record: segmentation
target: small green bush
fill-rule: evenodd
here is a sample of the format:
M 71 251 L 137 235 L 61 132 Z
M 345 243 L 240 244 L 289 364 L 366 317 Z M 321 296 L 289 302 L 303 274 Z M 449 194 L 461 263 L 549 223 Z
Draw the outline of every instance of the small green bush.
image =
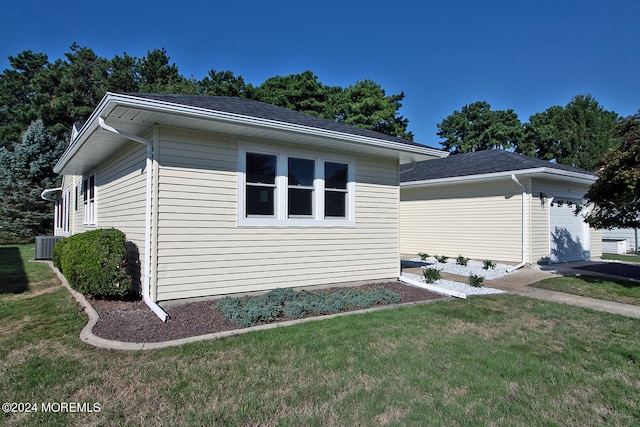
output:
M 418 255 L 422 261 L 426 261 L 429 256 L 428 254 L 423 252 L 419 252 Z
M 239 327 L 249 327 L 261 323 L 268 323 L 283 318 L 296 319 L 305 317 L 338 313 L 350 309 L 363 309 L 378 305 L 386 305 L 400 302 L 400 295 L 384 288 L 373 288 L 365 290 L 355 289 L 348 289 L 335 292 L 309 291 L 302 291 L 297 293 L 291 289 L 276 289 L 258 297 L 229 297 L 221 298 L 212 305 L 213 309 L 221 311 L 227 319 L 234 321 Z
M 440 271 L 434 268 L 426 268 L 423 273 L 424 278 L 426 283 L 433 283 L 438 280 L 442 278 L 441 277 Z
M 444 255 L 443 256 L 439 256 L 435 255 L 436 260 L 441 263 L 446 263 L 448 261 L 449 257 Z
M 461 255 L 459 255 L 456 260 L 457 265 L 463 266 L 467 266 L 469 259 L 469 258 L 464 257 Z
M 485 260 L 484 262 L 483 269 L 487 270 L 492 269 L 493 269 L 496 267 L 496 263 L 493 262 L 489 260 Z
M 483 287 L 484 277 L 477 275 L 471 274 L 469 277 L 469 285 L 475 287 Z
M 98 229 L 74 235 L 61 240 L 54 246 L 52 258 L 54 264 L 67 279 L 71 287 L 83 294 L 90 295 L 97 298 L 122 298 L 132 295 L 132 278 L 126 274 L 127 257 L 126 236 L 121 231 L 113 229 Z

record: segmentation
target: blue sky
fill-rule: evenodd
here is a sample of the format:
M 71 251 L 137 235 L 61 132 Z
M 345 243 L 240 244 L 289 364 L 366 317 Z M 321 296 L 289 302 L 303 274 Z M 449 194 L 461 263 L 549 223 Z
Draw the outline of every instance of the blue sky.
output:
M 219 1 L 113 0 L 106 2 L 64 0 L 45 2 L 39 0 L 4 0 L 0 22 L 0 69 L 9 68 L 7 57 L 28 49 L 48 54 L 50 62 L 63 57 L 73 42 L 94 50 L 98 55 L 109 59 L 124 52 L 141 58 L 151 49 L 164 47 L 181 74 L 201 79 L 210 69 L 229 70 L 257 86 L 269 77 L 312 70 L 323 84 L 347 86 L 368 78 L 380 84 L 388 95 L 405 92 L 402 113 L 407 119 L 417 142 L 440 148 L 436 124 L 463 105 L 478 101 L 488 101 L 493 109 L 513 108 L 524 123 L 533 114 L 554 105 L 565 105 L 577 94 L 591 94 L 606 109 L 627 117 L 640 109 L 640 2 L 636 0 L 594 0 L 572 1 L 557 0 L 493 1 L 443 0 L 439 2 L 404 0 L 331 1 L 312 2 L 282 0 L 260 1 Z

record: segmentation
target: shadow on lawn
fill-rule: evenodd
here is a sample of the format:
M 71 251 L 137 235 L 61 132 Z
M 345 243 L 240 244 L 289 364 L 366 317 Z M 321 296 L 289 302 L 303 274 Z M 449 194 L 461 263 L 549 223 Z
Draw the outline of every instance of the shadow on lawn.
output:
M 16 294 L 24 292 L 28 290 L 28 279 L 19 249 L 18 247 L 0 247 L 0 294 L 4 294 L 11 293 Z

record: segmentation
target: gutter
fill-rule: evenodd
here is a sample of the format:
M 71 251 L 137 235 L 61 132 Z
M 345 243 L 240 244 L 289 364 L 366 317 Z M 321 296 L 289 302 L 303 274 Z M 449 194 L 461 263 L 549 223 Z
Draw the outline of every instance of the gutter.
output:
M 400 140 L 396 141 L 368 136 L 347 133 L 337 130 L 322 129 L 306 125 L 285 122 L 252 116 L 202 108 L 163 101 L 107 92 L 94 111 L 55 165 L 54 172 L 60 173 L 85 143 L 90 133 L 96 129 L 95 121 L 103 117 L 107 117 L 113 109 L 119 106 L 154 112 L 169 114 L 195 119 L 203 119 L 210 123 L 215 122 L 222 124 L 256 127 L 270 131 L 296 133 L 311 137 L 320 137 L 324 139 L 334 138 L 367 147 L 381 149 L 394 153 L 400 153 L 410 156 L 447 157 L 448 153 L 440 150 L 425 146 L 404 143 Z M 116 133 L 123 134 L 122 130 Z
M 169 315 L 150 297 L 150 262 L 151 250 L 150 246 L 151 238 L 151 204 L 153 152 L 152 146 L 152 142 L 139 136 L 123 131 L 118 130 L 106 124 L 102 116 L 98 116 L 98 121 L 99 127 L 109 132 L 111 132 L 133 141 L 140 143 L 146 146 L 146 192 L 145 215 L 145 260 L 144 264 L 143 297 L 144 301 L 155 314 L 164 322 L 168 319 Z
M 502 179 L 506 177 L 510 177 L 514 175 L 514 171 L 505 171 L 503 172 L 498 172 L 482 174 L 467 175 L 452 177 L 427 179 L 418 181 L 407 181 L 399 183 L 401 187 L 416 187 L 446 184 L 473 182 L 487 182 Z M 520 177 L 526 176 L 530 177 L 543 176 L 550 176 L 566 182 L 573 182 L 587 185 L 591 185 L 596 179 L 596 177 L 577 172 L 569 171 L 546 167 L 525 169 L 516 171 Z
M 527 207 L 526 198 L 527 192 L 526 188 L 518 179 L 515 174 L 511 174 L 511 178 L 514 183 L 518 185 L 522 188 L 522 250 L 522 259 L 520 263 L 512 267 L 508 270 L 508 274 L 522 267 L 526 264 L 526 219 Z
M 58 187 L 56 188 L 52 188 L 43 190 L 40 196 L 44 200 L 51 202 L 55 202 L 59 197 L 59 193 L 63 192 L 62 191 L 62 187 Z

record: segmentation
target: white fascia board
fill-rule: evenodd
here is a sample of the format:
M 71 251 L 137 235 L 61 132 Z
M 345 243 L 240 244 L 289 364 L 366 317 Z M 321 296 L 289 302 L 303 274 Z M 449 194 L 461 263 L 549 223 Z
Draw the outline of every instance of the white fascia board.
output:
M 220 120 L 232 123 L 266 127 L 270 129 L 294 132 L 314 136 L 334 138 L 392 150 L 425 155 L 433 157 L 446 157 L 450 153 L 425 146 L 423 147 L 369 137 L 311 127 L 290 123 L 220 111 L 155 100 L 127 95 L 111 95 L 115 98 L 119 98 L 128 106 L 177 114 L 198 118 Z
M 517 170 L 492 173 L 460 176 L 417 181 L 400 182 L 400 187 L 423 187 L 458 183 L 471 182 L 478 183 L 499 180 L 504 178 L 511 179 L 511 175 L 515 175 L 518 177 L 535 177 L 542 178 L 546 177 L 564 181 L 585 184 L 592 184 L 597 178 L 592 175 L 577 172 L 545 167 L 540 168 Z
M 107 118 L 109 112 L 119 105 L 127 107 L 173 114 L 202 119 L 223 121 L 229 123 L 263 127 L 273 130 L 277 130 L 327 138 L 333 138 L 388 150 L 395 153 L 405 153 L 413 155 L 432 157 L 446 157 L 449 153 L 432 148 L 408 145 L 401 142 L 390 141 L 369 137 L 322 129 L 267 119 L 184 105 L 127 95 L 107 93 L 103 98 L 90 117 L 55 166 L 54 171 L 58 173 L 80 148 L 91 133 L 98 127 L 97 122 L 99 117 Z
M 107 93 L 100 102 L 89 118 L 77 132 L 74 138 L 72 138 L 69 145 L 56 164 L 53 171 L 58 174 L 81 147 L 92 132 L 99 127 L 98 121 L 98 117 L 103 115 L 113 96 L 111 93 Z M 110 112 L 113 108 L 112 106 L 109 110 Z

